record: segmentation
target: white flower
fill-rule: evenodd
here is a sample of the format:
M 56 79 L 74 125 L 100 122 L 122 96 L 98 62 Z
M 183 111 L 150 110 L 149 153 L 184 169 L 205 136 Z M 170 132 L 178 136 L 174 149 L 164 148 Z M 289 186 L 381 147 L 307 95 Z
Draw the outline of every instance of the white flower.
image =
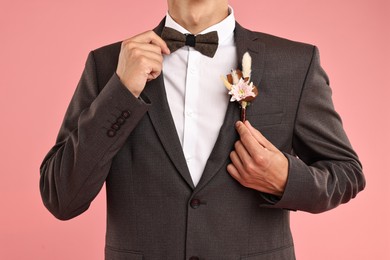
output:
M 229 94 L 232 96 L 230 100 L 231 102 L 236 101 L 240 101 L 245 99 L 248 97 L 255 97 L 256 95 L 253 91 L 254 87 L 253 86 L 253 82 L 250 82 L 249 85 L 247 81 L 246 83 L 245 80 L 241 78 L 236 85 L 232 85 L 231 91 L 230 89 Z

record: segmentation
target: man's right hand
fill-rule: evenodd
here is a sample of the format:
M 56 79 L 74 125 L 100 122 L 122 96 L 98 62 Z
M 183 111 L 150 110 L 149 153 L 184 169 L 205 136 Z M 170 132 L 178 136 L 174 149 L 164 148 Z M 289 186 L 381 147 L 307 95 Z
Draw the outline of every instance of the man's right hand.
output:
M 170 51 L 165 43 L 157 34 L 152 31 L 148 31 L 123 41 L 121 47 L 118 64 L 116 72 L 122 82 L 137 99 L 143 90 L 147 81 L 153 80 L 159 76 L 162 70 L 163 54 L 170 54 Z

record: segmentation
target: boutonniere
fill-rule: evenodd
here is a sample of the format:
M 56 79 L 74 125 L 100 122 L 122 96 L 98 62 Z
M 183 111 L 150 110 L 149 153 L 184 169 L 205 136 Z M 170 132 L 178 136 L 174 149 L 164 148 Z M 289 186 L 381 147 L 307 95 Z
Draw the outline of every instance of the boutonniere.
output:
M 236 101 L 240 104 L 241 110 L 241 121 L 245 123 L 246 117 L 246 109 L 250 103 L 255 99 L 258 94 L 258 88 L 252 84 L 254 83 L 250 81 L 251 77 L 251 65 L 252 61 L 251 57 L 247 51 L 243 56 L 242 63 L 242 72 L 238 69 L 232 70 L 230 74 L 226 75 L 226 77 L 222 76 L 221 79 L 223 80 L 224 84 L 229 91 L 228 93 L 231 97 L 230 101 L 232 102 Z

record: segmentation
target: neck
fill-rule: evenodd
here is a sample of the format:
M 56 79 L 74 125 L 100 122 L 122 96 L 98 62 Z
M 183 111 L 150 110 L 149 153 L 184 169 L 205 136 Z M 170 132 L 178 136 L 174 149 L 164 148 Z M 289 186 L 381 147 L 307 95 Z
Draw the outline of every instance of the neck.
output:
M 218 23 L 223 20 L 228 16 L 228 4 L 227 0 L 168 0 L 168 11 L 171 17 L 179 24 L 193 34 L 197 34 L 209 27 L 213 25 Z

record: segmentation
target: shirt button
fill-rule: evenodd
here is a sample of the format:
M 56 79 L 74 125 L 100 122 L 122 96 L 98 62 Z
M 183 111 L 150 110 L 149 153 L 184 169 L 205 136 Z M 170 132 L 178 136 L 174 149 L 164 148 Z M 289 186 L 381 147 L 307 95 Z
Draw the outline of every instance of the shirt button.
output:
M 192 117 L 193 116 L 193 112 L 192 111 L 188 111 L 187 113 L 186 111 L 186 115 L 189 117 Z
M 192 199 L 190 203 L 190 205 L 193 209 L 197 209 L 200 205 L 201 203 L 199 199 Z
M 189 69 L 190 73 L 194 74 L 196 71 L 197 70 L 194 64 L 190 63 L 192 64 L 189 64 Z

